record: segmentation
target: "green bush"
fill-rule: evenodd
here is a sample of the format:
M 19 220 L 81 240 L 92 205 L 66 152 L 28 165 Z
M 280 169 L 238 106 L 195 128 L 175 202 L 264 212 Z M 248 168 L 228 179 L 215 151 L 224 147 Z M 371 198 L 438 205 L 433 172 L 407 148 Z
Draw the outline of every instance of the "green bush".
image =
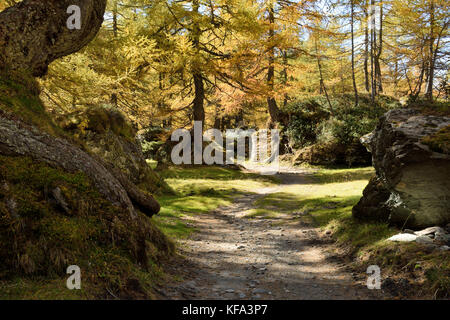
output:
M 317 143 L 323 143 L 334 142 L 345 145 L 350 144 L 374 129 L 380 116 L 387 111 L 391 109 L 400 107 L 400 103 L 396 100 L 387 96 L 379 96 L 375 104 L 371 104 L 369 96 L 365 95 L 360 96 L 359 105 L 355 108 L 354 103 L 353 96 L 349 95 L 342 95 L 331 98 L 331 109 L 324 95 L 310 98 L 303 100 L 298 100 L 290 102 L 282 111 L 285 119 L 289 119 L 285 125 L 285 133 L 289 140 L 289 144 L 294 148 L 300 148 Z
M 316 142 L 319 133 L 318 126 L 321 123 L 325 122 L 330 116 L 329 112 L 323 108 L 322 102 L 319 96 L 318 98 L 313 98 L 303 101 L 294 101 L 288 104 L 283 111 L 289 119 L 289 121 L 285 128 L 285 133 L 288 137 L 292 147 L 297 148 L 310 145 Z

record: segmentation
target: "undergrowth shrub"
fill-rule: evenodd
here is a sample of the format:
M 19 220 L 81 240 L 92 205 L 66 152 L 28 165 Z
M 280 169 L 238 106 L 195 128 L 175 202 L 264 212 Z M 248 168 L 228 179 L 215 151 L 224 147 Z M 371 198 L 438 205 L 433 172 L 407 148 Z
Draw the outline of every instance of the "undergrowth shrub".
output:
M 374 105 L 371 104 L 370 99 L 367 95 L 361 95 L 358 107 L 354 105 L 353 95 L 342 95 L 331 98 L 331 102 L 332 108 L 330 108 L 325 97 L 321 96 L 312 97 L 305 100 L 298 100 L 290 102 L 283 108 L 282 112 L 289 121 L 285 126 L 285 134 L 288 136 L 291 147 L 296 149 L 301 148 L 317 143 L 327 143 L 332 142 L 345 145 L 350 144 L 356 141 L 362 136 L 372 131 L 375 127 L 380 116 L 387 111 L 401 106 L 397 100 L 386 96 L 380 96 Z

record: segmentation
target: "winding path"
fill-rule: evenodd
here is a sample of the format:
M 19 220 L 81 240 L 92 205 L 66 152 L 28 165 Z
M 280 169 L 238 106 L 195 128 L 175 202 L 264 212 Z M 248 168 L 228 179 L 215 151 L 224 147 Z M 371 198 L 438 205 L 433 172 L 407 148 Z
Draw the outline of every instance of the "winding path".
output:
M 332 240 L 320 235 L 317 229 L 290 215 L 275 219 L 252 219 L 244 218 L 246 211 L 250 210 L 256 200 L 269 194 L 282 191 L 286 185 L 301 185 L 305 180 L 305 174 L 312 174 L 304 170 L 291 171 L 285 170 L 280 176 L 282 183 L 277 187 L 262 189 L 237 200 L 230 206 L 219 208 L 213 212 L 196 217 L 191 217 L 189 223 L 194 224 L 198 231 L 191 238 L 181 242 L 179 248 L 182 258 L 173 263 L 170 271 L 183 277 L 183 282 L 173 283 L 158 289 L 160 299 L 300 299 L 376 299 L 376 293 L 368 289 L 360 283 L 354 281 L 351 274 L 345 270 L 345 265 L 338 263 L 329 252 L 333 249 Z

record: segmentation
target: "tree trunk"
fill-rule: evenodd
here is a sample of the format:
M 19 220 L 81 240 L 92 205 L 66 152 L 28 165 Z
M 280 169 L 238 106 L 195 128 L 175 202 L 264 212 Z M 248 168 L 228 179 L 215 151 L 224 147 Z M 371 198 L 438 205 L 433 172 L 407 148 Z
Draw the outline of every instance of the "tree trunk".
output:
M 117 39 L 118 35 L 118 4 L 117 0 L 114 0 L 113 5 L 113 34 L 115 39 Z
M 200 72 L 195 72 L 193 75 L 194 80 L 194 84 L 195 94 L 193 102 L 193 120 L 196 121 L 201 121 L 202 123 L 202 129 L 205 121 L 204 100 L 205 96 L 203 78 Z
M 420 74 L 419 79 L 414 90 L 414 92 L 412 92 L 413 100 L 415 101 L 418 97 L 420 94 L 422 86 L 423 80 L 424 75 L 426 67 L 425 60 L 424 62 L 423 60 Z
M 369 55 L 369 31 L 368 26 L 369 22 L 368 5 L 368 0 L 366 2 L 366 6 L 364 10 L 365 12 L 366 21 L 365 30 L 365 38 L 364 43 L 365 47 L 364 56 L 364 67 L 365 83 L 365 87 L 367 92 L 370 92 L 369 79 L 368 65 Z
M 269 62 L 267 78 L 267 82 L 270 92 L 268 98 L 267 97 L 268 109 L 271 120 L 271 124 L 276 124 L 279 120 L 279 111 L 274 95 L 275 65 L 274 67 L 275 59 L 275 46 L 273 42 L 275 33 L 274 28 L 275 19 L 274 12 L 274 6 L 272 0 L 270 0 L 268 9 L 269 19 L 270 28 L 269 29 Z
M 398 97 L 398 86 L 399 78 L 398 73 L 399 75 L 398 68 L 398 60 L 395 61 L 394 72 L 394 97 Z
M 43 76 L 47 71 L 48 65 L 57 58 L 76 52 L 92 40 L 101 26 L 106 5 L 106 0 L 25 0 L 14 6 L 7 9 L 0 13 L 0 69 L 30 73 L 35 76 Z M 136 215 L 133 203 L 146 215 L 151 216 L 159 212 L 160 206 L 154 198 L 138 189 L 119 169 L 114 168 L 63 139 L 52 136 L 24 123 L 19 120 L 0 111 L 0 154 L 26 156 L 70 172 L 82 171 L 90 179 L 98 190 L 106 199 L 128 211 L 133 219 Z M 70 16 L 66 11 L 70 5 L 77 5 L 81 10 L 81 29 L 70 30 L 67 26 L 67 20 Z
M 216 103 L 215 106 L 214 123 L 213 128 L 221 130 L 219 129 L 221 129 L 222 119 L 223 121 L 223 116 L 220 111 L 221 108 L 220 108 L 219 104 Z
M 107 0 L 24 0 L 0 13 L 0 69 L 29 72 L 35 76 L 42 76 L 46 74 L 49 64 L 56 59 L 78 51 L 92 40 L 97 33 L 102 23 Z M 67 12 L 68 6 L 77 5 L 81 10 L 81 30 L 69 30 L 66 23 L 70 16 Z
M 358 99 L 358 93 L 356 84 L 355 73 L 355 68 L 354 49 L 354 2 L 355 1 L 351 0 L 351 50 L 352 76 L 353 86 L 355 98 L 355 106 L 357 106 L 359 102 Z
M 288 80 L 288 75 L 287 71 L 288 65 L 288 55 L 287 50 L 284 50 L 283 53 L 283 82 L 284 86 L 287 86 Z M 285 92 L 283 101 L 283 105 L 285 108 L 288 102 L 289 98 L 289 97 L 287 93 L 286 94 Z
M 193 13 L 196 13 L 193 17 L 191 37 L 196 56 L 192 71 L 193 75 L 194 85 L 193 115 L 193 121 L 202 121 L 202 128 L 203 130 L 205 118 L 204 103 L 205 94 L 203 78 L 200 65 L 200 41 L 201 31 L 199 23 L 198 18 L 200 7 L 199 0 L 193 0 Z
M 330 109 L 330 113 L 333 115 L 334 115 L 334 111 L 330 100 L 328 94 L 324 81 L 323 77 L 321 61 L 320 59 L 318 47 L 318 41 L 316 38 L 315 43 L 315 47 L 317 62 L 319 73 L 320 79 L 320 83 L 321 93 L 323 89 L 323 93 L 324 92 Z
M 374 0 L 372 0 L 371 3 L 371 9 L 370 16 L 371 26 L 370 30 L 371 34 L 370 43 L 370 49 L 371 71 L 371 99 L 372 105 L 375 101 L 376 91 L 376 75 L 374 69 L 374 63 L 376 48 L 376 40 L 375 19 L 374 4 Z
M 434 19 L 434 1 L 432 0 L 430 2 L 430 28 L 429 51 L 428 73 L 427 82 L 427 87 L 425 97 L 426 95 L 427 100 L 432 101 L 433 99 L 433 91 L 434 73 L 435 63 L 434 44 L 435 40 L 434 27 L 435 22 Z
M 380 1 L 380 17 L 379 24 L 380 22 L 379 29 L 379 45 L 377 45 L 377 50 L 375 58 L 375 64 L 376 80 L 377 92 L 381 93 L 382 91 L 383 93 L 382 78 L 380 60 L 382 52 L 383 44 L 383 3 L 384 2 Z

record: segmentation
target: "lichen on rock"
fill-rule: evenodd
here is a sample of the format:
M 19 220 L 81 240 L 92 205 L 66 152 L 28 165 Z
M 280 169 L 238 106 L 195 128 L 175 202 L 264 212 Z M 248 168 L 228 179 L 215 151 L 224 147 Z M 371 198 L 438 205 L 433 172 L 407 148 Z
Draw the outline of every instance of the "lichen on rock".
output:
M 362 139 L 372 153 L 373 164 L 376 170 L 376 178 L 371 180 L 358 204 L 353 209 L 353 214 L 355 218 L 370 220 L 386 220 L 393 224 L 417 229 L 437 225 L 444 225 L 450 222 L 450 155 L 430 147 L 425 143 L 429 137 L 440 136 L 440 132 L 445 131 L 450 124 L 450 118 L 421 114 L 418 110 L 408 109 L 398 109 L 387 112 L 381 119 L 375 131 Z
M 57 122 L 66 132 L 80 140 L 89 152 L 98 156 L 105 161 L 124 172 L 128 179 L 144 190 L 151 193 L 156 193 L 169 190 L 168 186 L 161 177 L 151 169 L 145 160 L 140 143 L 135 138 L 136 132 L 130 123 L 126 120 L 124 115 L 114 108 L 109 106 L 91 108 L 77 111 L 70 114 L 58 117 Z

